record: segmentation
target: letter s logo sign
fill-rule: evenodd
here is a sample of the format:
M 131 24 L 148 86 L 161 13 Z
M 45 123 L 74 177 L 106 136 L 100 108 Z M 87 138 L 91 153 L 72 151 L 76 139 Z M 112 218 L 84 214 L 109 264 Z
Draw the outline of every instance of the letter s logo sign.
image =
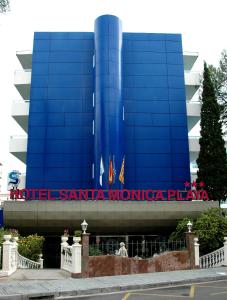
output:
M 13 185 L 11 186 L 17 187 L 20 181 L 19 179 L 19 175 L 22 174 L 18 171 L 13 171 L 9 173 L 8 178 L 9 178 L 8 185 Z

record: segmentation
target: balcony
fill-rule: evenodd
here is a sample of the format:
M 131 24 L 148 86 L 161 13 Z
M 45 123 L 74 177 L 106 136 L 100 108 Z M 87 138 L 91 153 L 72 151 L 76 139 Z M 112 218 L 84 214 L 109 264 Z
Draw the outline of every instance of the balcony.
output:
M 185 71 L 189 71 L 191 70 L 199 55 L 198 52 L 184 52 L 183 55 L 184 63 L 184 67 Z
M 28 124 L 29 106 L 29 101 L 27 100 L 23 101 L 23 100 L 19 101 L 14 101 L 12 104 L 11 114 L 15 121 L 21 126 L 23 130 L 27 133 L 28 128 Z
M 198 90 L 199 89 L 202 78 L 201 74 L 198 72 L 187 72 L 187 70 L 184 74 L 185 79 L 186 93 L 186 100 L 189 101 L 191 100 L 194 95 Z
M 9 152 L 24 163 L 26 163 L 27 144 L 27 136 L 23 135 L 25 136 L 12 136 L 10 137 Z
M 25 69 L 31 69 L 32 67 L 32 51 L 28 50 L 24 51 L 18 51 L 17 50 L 16 55 L 21 64 L 24 70 Z
M 199 141 L 200 137 L 201 136 L 190 136 L 188 137 L 189 143 L 189 148 L 190 152 L 194 152 L 195 154 L 196 152 L 197 156 L 200 149 Z M 227 147 L 227 136 L 224 137 L 225 143 L 225 147 Z M 190 161 L 195 160 L 197 159 L 190 159 Z
M 29 100 L 30 98 L 30 94 L 31 76 L 31 70 L 29 69 L 25 70 L 19 70 L 15 71 L 14 78 L 14 84 L 20 94 L 24 100 Z
M 188 131 L 190 131 L 196 124 L 199 121 L 201 112 L 201 103 L 198 101 L 188 101 L 187 104 L 187 109 Z

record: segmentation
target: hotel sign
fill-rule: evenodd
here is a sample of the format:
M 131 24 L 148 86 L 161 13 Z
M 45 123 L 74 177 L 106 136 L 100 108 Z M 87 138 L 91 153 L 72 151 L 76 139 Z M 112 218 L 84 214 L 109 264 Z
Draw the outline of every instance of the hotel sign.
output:
M 19 189 L 15 190 L 10 190 L 10 198 L 13 199 L 36 200 L 64 200 L 62 201 L 71 200 L 101 200 L 124 201 L 181 201 L 200 200 L 205 201 L 209 200 L 209 197 L 207 191 L 202 189 L 200 190 L 194 190 L 190 189 L 182 191 L 178 190 L 154 190 L 150 189 L 144 190 L 131 190 L 127 189 L 117 190 L 88 189 L 84 190 L 80 189 L 62 189 L 58 190 L 44 189 L 24 189 L 20 190 Z

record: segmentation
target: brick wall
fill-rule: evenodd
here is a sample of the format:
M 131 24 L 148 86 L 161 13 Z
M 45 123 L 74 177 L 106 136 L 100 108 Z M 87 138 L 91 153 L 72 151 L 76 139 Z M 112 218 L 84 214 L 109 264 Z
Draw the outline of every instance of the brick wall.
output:
M 115 256 L 108 255 L 104 256 L 90 256 L 88 263 L 88 273 L 87 273 L 89 277 L 108 276 L 118 275 L 133 274 L 170 271 L 186 269 L 190 269 L 189 251 L 174 251 L 172 252 L 164 253 L 156 257 L 149 259 L 145 259 L 139 260 L 132 258 L 126 258 Z

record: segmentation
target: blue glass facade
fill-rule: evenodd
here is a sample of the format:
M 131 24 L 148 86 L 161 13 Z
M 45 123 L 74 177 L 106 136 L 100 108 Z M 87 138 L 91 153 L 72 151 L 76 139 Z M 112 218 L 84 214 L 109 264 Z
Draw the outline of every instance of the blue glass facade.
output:
M 112 16 L 103 16 L 96 21 L 95 33 L 83 32 L 50 32 L 35 33 L 34 39 L 28 137 L 26 188 L 48 188 L 52 189 L 67 188 L 88 188 L 99 187 L 100 165 L 100 157 L 103 156 L 105 173 L 103 175 L 104 187 L 107 188 L 109 161 L 109 155 L 115 155 L 116 171 L 115 181 L 119 186 L 118 177 L 123 155 L 125 155 L 125 181 L 124 188 L 135 189 L 182 189 L 183 182 L 190 179 L 187 123 L 182 46 L 181 36 L 177 34 L 164 34 L 122 33 L 119 20 Z M 95 53 L 95 64 L 93 69 L 93 57 Z M 95 166 L 93 177 L 92 166 L 93 162 Z

